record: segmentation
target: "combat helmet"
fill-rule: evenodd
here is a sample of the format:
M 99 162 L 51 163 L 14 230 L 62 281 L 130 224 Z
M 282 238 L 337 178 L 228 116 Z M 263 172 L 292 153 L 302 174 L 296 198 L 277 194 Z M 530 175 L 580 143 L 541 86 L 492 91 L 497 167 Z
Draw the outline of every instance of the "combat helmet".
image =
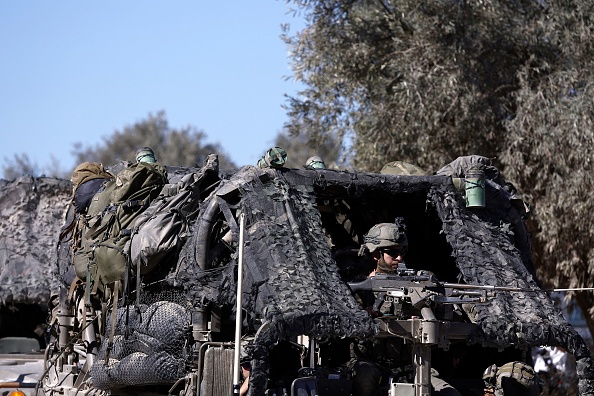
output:
M 539 378 L 532 367 L 525 363 L 517 361 L 513 361 L 505 364 L 499 367 L 494 364 L 487 368 L 482 376 L 485 383 L 485 387 L 497 396 L 517 395 L 528 396 L 538 396 L 541 391 L 541 386 Z
M 137 162 L 155 163 L 156 159 L 155 155 L 153 151 L 150 147 L 144 147 L 136 151 L 135 158 Z
M 305 167 L 307 169 L 324 169 L 327 167 L 321 157 L 317 156 L 313 156 L 309 158 L 308 158 L 306 162 Z
M 406 227 L 403 218 L 400 217 L 395 219 L 395 223 L 380 223 L 373 226 L 363 237 L 363 243 L 359 252 L 359 255 L 363 255 L 367 250 L 371 253 L 381 248 L 387 248 L 395 246 L 408 247 L 408 242 L 406 234 Z
M 266 151 L 264 156 L 258 160 L 257 165 L 260 168 L 279 168 L 283 167 L 287 160 L 287 154 L 285 150 L 281 147 L 276 146 Z

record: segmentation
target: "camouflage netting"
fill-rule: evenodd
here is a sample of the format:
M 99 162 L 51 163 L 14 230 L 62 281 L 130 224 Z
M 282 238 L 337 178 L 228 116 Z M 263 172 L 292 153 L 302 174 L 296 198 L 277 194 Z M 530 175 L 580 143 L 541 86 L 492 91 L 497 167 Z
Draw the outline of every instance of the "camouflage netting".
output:
M 282 338 L 304 334 L 309 335 L 349 337 L 371 335 L 373 331 L 373 324 L 370 317 L 360 309 L 345 283 L 341 281 L 336 264 L 332 259 L 323 232 L 312 186 L 292 185 L 282 178 L 272 178 L 277 171 L 271 170 L 267 173 L 252 167 L 245 167 L 227 182 L 239 188 L 241 199 L 241 210 L 246 215 L 244 261 L 245 270 L 243 306 L 249 323 L 259 316 L 267 323 L 256 339 L 252 361 L 253 371 L 250 380 L 253 387 L 259 390 L 265 384 L 269 349 Z M 204 280 L 217 272 L 202 273 L 191 265 L 191 259 L 202 240 L 196 238 L 186 244 L 182 261 L 184 268 L 175 278 L 188 286 L 196 301 L 215 301 L 220 303 L 223 289 L 228 290 L 223 294 L 232 298 L 236 287 L 228 272 L 221 272 L 217 287 L 203 288 Z M 222 186 L 220 193 L 211 197 L 222 211 L 229 213 L 224 207 L 229 204 L 223 199 L 229 190 Z M 180 274 L 194 271 L 201 282 L 180 278 Z M 211 221 L 197 222 L 197 227 L 209 225 Z M 201 234 L 199 229 L 194 233 L 198 238 Z M 231 217 L 225 217 L 231 223 L 235 223 Z M 237 265 L 235 260 L 230 265 Z
M 338 269 L 330 254 L 321 225 L 320 214 L 317 209 L 312 186 L 291 185 L 282 178 L 277 178 L 266 184 L 255 183 L 242 186 L 242 207 L 246 213 L 246 229 L 245 264 L 248 275 L 245 287 L 252 292 L 246 302 L 249 307 L 255 307 L 255 311 L 261 313 L 270 326 L 257 340 L 255 354 L 257 364 L 267 364 L 267 351 L 279 335 L 286 337 L 301 334 L 323 336 L 351 337 L 372 334 L 372 319 L 359 307 L 348 288 L 338 275 Z M 254 388 L 266 379 L 254 376 Z
M 516 210 L 517 196 L 505 192 L 500 186 L 506 183 L 487 158 L 477 156 L 459 157 L 437 173 L 462 177 L 471 164 L 485 160 L 486 170 L 494 173 L 487 179 L 486 190 L 487 198 L 490 203 L 485 209 L 467 210 L 454 193 L 432 190 L 432 201 L 436 204 L 448 242 L 452 247 L 454 256 L 466 283 L 534 289 L 540 289 L 532 276 L 535 272 L 532 266 L 529 241 L 523 223 Z M 560 345 L 568 349 L 576 357 L 578 370 L 581 374 L 579 386 L 582 394 L 594 392 L 594 364 L 588 347 L 573 327 L 569 325 L 546 293 L 515 293 L 498 293 L 496 299 L 485 305 L 476 305 L 477 320 L 482 334 L 477 334 L 474 341 L 486 346 L 502 347 L 506 345 L 525 346 Z
M 186 343 L 189 335 L 190 319 L 188 312 L 185 307 L 174 302 L 168 301 L 160 301 L 147 305 L 135 306 L 131 305 L 117 309 L 116 326 L 110 349 L 109 336 L 107 336 L 98 353 L 97 358 L 90 371 L 93 385 L 99 389 L 112 390 L 130 386 L 134 386 L 154 384 L 171 384 L 184 375 L 185 362 L 187 358 Z M 110 335 L 112 323 L 110 318 L 106 331 L 106 335 Z
M 465 208 L 449 177 L 437 176 L 419 177 L 381 176 L 371 174 L 328 171 L 262 171 L 249 167 L 232 177 L 210 201 L 210 208 L 220 208 L 235 234 L 238 227 L 230 213 L 230 192 L 237 189 L 241 198 L 241 207 L 246 213 L 246 226 L 244 308 L 249 316 L 262 316 L 267 322 L 254 351 L 253 385 L 257 388 L 263 384 L 264 378 L 258 370 L 267 368 L 267 350 L 280 338 L 297 334 L 323 334 L 343 337 L 368 334 L 370 327 L 369 318 L 361 313 L 337 275 L 337 268 L 330 256 L 324 237 L 314 195 L 359 198 L 368 195 L 426 194 L 427 204 L 436 208 L 462 280 L 467 283 L 539 289 L 526 267 L 532 264 L 521 259 L 528 256 L 525 243 L 513 244 L 514 236 L 510 220 L 502 216 L 501 209 L 472 211 Z M 592 361 L 585 344 L 544 292 L 532 293 L 499 293 L 495 299 L 470 314 L 475 315 L 479 330 L 469 342 L 497 348 L 534 346 L 543 344 L 564 346 L 576 356 L 580 372 L 580 388 L 585 395 L 592 390 L 594 375 Z M 234 260 L 226 267 L 213 271 L 198 270 L 191 264 L 201 244 L 199 227 L 211 226 L 212 212 L 209 218 L 196 224 L 195 240 L 185 246 L 177 275 L 178 282 L 197 285 L 189 289 L 195 301 L 225 303 L 232 304 L 235 285 L 233 272 Z
M 512 222 L 496 209 L 466 209 L 449 176 L 399 176 L 317 170 L 259 169 L 249 166 L 228 177 L 213 178 L 203 190 L 197 216 L 186 241 L 162 286 L 184 289 L 184 297 L 167 303 L 141 302 L 137 310 L 133 304 L 117 312 L 122 317 L 127 312 L 129 322 L 118 320 L 112 349 L 106 365 L 107 332 L 91 376 L 95 385 L 107 389 L 146 383 L 147 369 L 154 370 L 152 383 L 169 383 L 182 376 L 186 357 L 181 341 L 187 339 L 189 303 L 195 308 L 218 306 L 234 308 L 239 235 L 238 214 L 245 214 L 244 281 L 243 304 L 244 326 L 258 332 L 253 355 L 253 390 L 263 389 L 270 348 L 283 338 L 300 334 L 310 334 L 346 337 L 367 336 L 376 330 L 369 316 L 359 308 L 341 277 L 326 241 L 318 200 L 338 198 L 362 207 L 358 227 L 366 232 L 377 220 L 388 221 L 394 214 L 412 212 L 407 222 L 411 236 L 408 257 L 424 269 L 441 271 L 439 279 L 452 282 L 451 275 L 467 283 L 539 289 L 523 262 L 525 245 L 514 243 Z M 51 277 L 58 235 L 70 197 L 70 182 L 45 179 L 24 178 L 13 182 L 2 182 L 0 200 L 2 232 L 0 258 L 2 300 L 44 298 L 58 281 Z M 480 327 L 469 343 L 502 349 L 511 346 L 561 345 L 577 358 L 581 394 L 594 394 L 594 365 L 583 340 L 567 322 L 545 293 L 517 293 L 498 293 L 496 298 L 468 313 Z M 415 246 L 429 220 L 434 215 L 441 241 L 431 234 L 423 243 L 435 243 L 434 249 Z M 24 272 L 34 273 L 34 281 L 6 288 L 7 280 L 21 282 Z M 169 179 L 176 183 L 187 172 L 197 171 L 176 169 Z M 61 276 L 66 273 L 59 260 Z M 436 268 L 424 267 L 436 261 Z M 151 322 L 159 327 L 149 329 Z
M 497 293 L 497 297 L 486 304 L 476 304 L 476 320 L 480 330 L 471 341 L 487 346 L 503 348 L 509 345 L 521 346 L 560 345 L 569 350 L 576 357 L 580 379 L 580 394 L 591 394 L 594 390 L 594 363 L 586 344 L 573 327 L 569 325 L 547 294 L 542 292 L 527 293 L 521 292 Z M 492 224 L 487 210 L 473 212 L 459 206 L 455 197 L 450 193 L 438 192 L 434 190 L 434 201 L 438 206 L 447 238 L 453 248 L 457 263 L 466 283 L 473 284 L 524 288 L 540 290 L 526 269 L 517 251 L 501 228 L 508 225 Z
M 30 176 L 24 176 L 13 181 L 0 180 L 0 300 L 1 304 L 12 303 L 47 303 L 51 290 L 57 288 L 58 282 L 53 275 L 56 243 L 70 199 L 72 186 L 69 181 L 46 178 L 34 178 Z

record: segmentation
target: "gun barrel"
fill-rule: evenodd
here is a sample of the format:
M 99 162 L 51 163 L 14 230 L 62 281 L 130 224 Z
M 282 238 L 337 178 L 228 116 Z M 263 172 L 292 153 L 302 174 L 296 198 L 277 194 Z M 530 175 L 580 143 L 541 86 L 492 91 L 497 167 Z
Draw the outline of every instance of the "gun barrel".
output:
M 397 275 L 388 275 L 382 274 L 366 278 L 365 280 L 358 282 L 347 282 L 348 285 L 353 292 L 361 290 L 367 290 L 377 292 L 385 292 L 397 288 L 410 287 L 425 283 L 435 284 L 435 283 L 432 277 L 427 275 L 405 275 L 401 276 Z
M 454 283 L 443 283 L 442 285 L 446 288 L 458 289 L 473 290 L 503 291 L 518 292 L 544 292 L 540 289 L 533 289 L 513 287 L 498 286 L 484 285 L 460 284 Z

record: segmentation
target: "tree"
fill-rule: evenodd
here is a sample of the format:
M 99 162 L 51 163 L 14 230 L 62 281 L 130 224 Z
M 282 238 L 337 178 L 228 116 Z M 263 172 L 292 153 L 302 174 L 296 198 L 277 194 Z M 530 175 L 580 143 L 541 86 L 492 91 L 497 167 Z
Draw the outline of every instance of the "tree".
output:
M 466 25 L 466 14 L 449 2 L 432 2 L 419 8 L 417 2 L 399 2 L 395 5 L 374 1 L 322 1 L 301 3 L 309 12 L 310 26 L 294 38 L 286 38 L 292 49 L 296 77 L 308 87 L 298 98 L 291 98 L 289 106 L 293 121 L 289 127 L 294 133 L 303 123 L 316 139 L 331 134 L 352 139 L 353 164 L 361 170 L 379 170 L 387 161 L 400 160 L 416 163 L 427 169 L 446 163 L 464 153 L 472 152 L 490 156 L 495 154 L 500 143 L 496 129 L 487 133 L 467 133 L 487 124 L 502 130 L 501 120 L 506 116 L 507 102 L 502 90 L 497 96 L 492 94 L 498 88 L 512 84 L 504 72 L 468 75 L 472 54 L 481 48 L 464 48 L 458 40 L 456 22 Z M 506 50 L 504 43 L 494 51 L 483 62 L 493 62 L 499 53 Z M 476 26 L 462 26 L 458 29 L 479 30 Z M 445 16 L 457 18 L 453 22 Z M 480 39 L 474 46 L 481 47 Z M 498 68 L 506 66 L 499 62 Z
M 45 176 L 50 177 L 67 178 L 69 172 L 63 169 L 58 159 L 54 156 L 50 156 L 50 162 L 42 167 L 32 161 L 26 153 L 19 154 L 15 154 L 12 160 L 4 158 L 4 163 L 2 167 L 3 175 L 3 179 L 12 180 L 23 175 Z
M 167 165 L 190 166 L 201 166 L 205 158 L 212 153 L 219 154 L 220 169 L 231 170 L 238 168 L 218 144 L 203 144 L 206 134 L 190 126 L 177 130 L 169 127 L 165 112 L 161 111 L 155 115 L 149 114 L 147 118 L 129 126 L 125 126 L 121 131 L 115 130 L 112 135 L 104 136 L 103 143 L 92 147 L 84 147 L 82 142 L 78 142 L 73 145 L 72 153 L 75 157 L 77 164 L 87 161 L 93 161 L 100 162 L 106 165 L 112 165 L 121 160 L 133 161 L 136 150 L 145 146 L 152 147 L 159 161 Z M 15 154 L 12 160 L 5 158 L 2 168 L 4 178 L 10 180 L 25 174 L 69 179 L 72 169 L 65 170 L 55 157 L 51 155 L 49 163 L 41 166 L 31 160 L 27 153 Z
M 509 124 L 508 146 L 501 154 L 501 161 L 507 165 L 507 175 L 523 186 L 534 206 L 530 227 L 534 232 L 534 256 L 539 265 L 539 276 L 552 286 L 571 287 L 591 287 L 594 283 L 594 236 L 592 229 L 594 218 L 594 202 L 591 198 L 591 188 L 594 182 L 591 151 L 594 146 L 594 112 L 592 75 L 588 76 L 579 71 L 556 71 L 540 80 L 538 85 L 531 84 L 526 78 L 526 73 L 534 73 L 529 66 L 521 74 L 523 87 L 516 94 L 519 105 L 517 115 Z M 580 292 L 574 295 L 584 315 L 590 329 L 594 335 L 594 292 Z M 594 62 L 591 54 L 583 61 L 583 66 L 593 70 Z
M 486 0 L 478 2 L 394 0 L 293 0 L 305 16 L 308 26 L 293 37 L 284 36 L 290 47 L 295 78 L 307 87 L 288 102 L 290 122 L 287 128 L 294 134 L 304 129 L 313 141 L 333 136 L 352 140 L 353 164 L 361 170 L 378 170 L 390 160 L 402 160 L 419 164 L 424 169 L 435 170 L 461 155 L 476 154 L 497 158 L 500 169 L 525 195 L 534 207 L 534 215 L 528 224 L 533 236 L 534 256 L 538 274 L 545 286 L 591 286 L 594 282 L 594 253 L 591 226 L 594 222 L 594 212 L 590 198 L 594 105 L 592 98 L 594 46 L 591 36 L 594 26 L 594 3 L 586 1 L 502 1 Z M 577 298 L 589 321 L 590 329 L 594 332 L 594 294 L 583 292 Z
M 117 130 L 111 135 L 103 138 L 103 143 L 92 147 L 83 148 L 83 144 L 79 142 L 74 146 L 73 153 L 76 157 L 77 163 L 88 161 L 100 162 L 107 165 L 111 165 L 121 160 L 133 161 L 135 153 L 138 149 L 147 146 L 154 150 L 158 161 L 166 165 L 187 166 L 200 166 L 209 154 L 215 153 L 219 154 L 219 163 L 221 168 L 227 170 L 235 170 L 236 166 L 218 144 L 203 144 L 205 133 L 189 126 L 178 130 L 170 128 L 164 111 L 160 111 L 155 115 L 149 114 L 147 118 L 129 126 L 124 127 L 121 131 Z

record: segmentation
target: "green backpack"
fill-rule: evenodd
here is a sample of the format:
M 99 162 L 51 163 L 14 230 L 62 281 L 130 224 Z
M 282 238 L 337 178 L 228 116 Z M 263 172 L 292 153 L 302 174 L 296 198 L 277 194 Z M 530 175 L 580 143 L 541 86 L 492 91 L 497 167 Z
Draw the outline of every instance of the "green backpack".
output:
M 102 188 L 104 184 L 115 178 L 115 175 L 106 170 L 101 163 L 93 162 L 83 162 L 76 167 L 73 172 L 71 178 L 73 189 L 71 201 L 73 211 L 70 223 L 65 226 L 61 231 L 59 240 L 61 244 L 69 235 L 71 253 L 74 258 L 84 245 L 83 234 L 85 227 L 85 216 L 93 196 Z
M 160 164 L 140 162 L 129 166 L 120 171 L 114 180 L 106 183 L 105 188 L 94 196 L 84 219 L 82 238 L 79 249 L 73 254 L 73 262 L 77 276 L 85 281 L 95 283 L 95 287 L 106 285 L 125 278 L 129 265 L 129 243 L 132 229 L 137 218 L 159 194 L 162 188 L 167 182 L 167 173 L 165 168 Z

